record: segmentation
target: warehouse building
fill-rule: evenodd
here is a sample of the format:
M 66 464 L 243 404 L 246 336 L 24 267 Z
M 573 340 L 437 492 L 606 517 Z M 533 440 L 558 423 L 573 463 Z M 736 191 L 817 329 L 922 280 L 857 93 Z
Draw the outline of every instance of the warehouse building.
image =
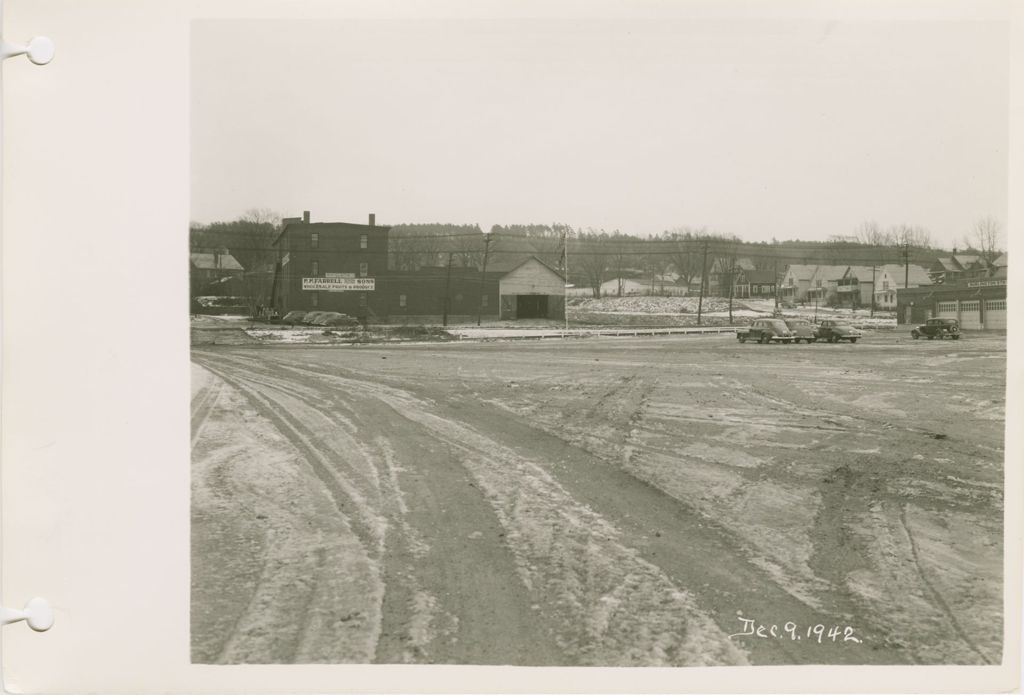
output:
M 283 229 L 273 243 L 278 255 L 271 290 L 271 305 L 279 316 L 292 311 L 331 311 L 347 314 L 365 322 L 463 322 L 469 319 L 565 318 L 565 283 L 563 276 L 532 255 L 493 259 L 484 274 L 474 267 L 430 266 L 413 271 L 388 271 L 388 226 L 378 226 L 372 213 L 366 225 L 347 223 L 313 223 L 307 210 L 301 217 L 283 219 Z
M 485 274 L 472 267 L 424 266 L 415 271 L 393 272 L 379 279 L 378 286 L 386 319 L 392 323 L 415 323 L 462 322 L 478 318 L 498 319 L 499 311 L 499 278 L 502 273 L 489 271 Z
M 386 306 L 380 293 L 376 291 L 377 278 L 387 271 L 388 237 L 389 227 L 375 225 L 375 214 L 370 214 L 367 225 L 347 223 L 312 223 L 309 211 L 304 211 L 301 218 L 286 218 L 282 221 L 283 229 L 273 243 L 278 254 L 271 294 L 271 304 L 280 315 L 292 310 L 340 312 L 367 321 L 378 320 L 386 314 Z

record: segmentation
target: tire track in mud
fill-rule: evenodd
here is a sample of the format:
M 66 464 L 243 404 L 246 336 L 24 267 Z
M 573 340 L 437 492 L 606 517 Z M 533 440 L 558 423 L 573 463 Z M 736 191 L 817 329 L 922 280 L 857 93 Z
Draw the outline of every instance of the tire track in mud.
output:
M 358 536 L 365 542 L 368 551 L 379 553 L 383 540 L 382 536 L 381 519 L 371 511 L 364 497 L 354 487 L 335 472 L 328 457 L 329 453 L 322 451 L 316 442 L 315 436 L 306 429 L 298 419 L 284 409 L 274 409 L 272 400 L 253 388 L 245 385 L 236 376 L 228 376 L 222 369 L 204 364 L 211 371 L 245 396 L 261 415 L 271 422 L 286 438 L 304 454 L 304 459 L 332 497 L 338 510 L 348 518 Z
M 193 398 L 190 405 L 191 411 L 191 447 L 194 449 L 199 439 L 203 427 L 220 397 L 221 384 L 215 381 L 204 386 L 202 390 Z
M 366 624 L 366 604 L 373 599 L 372 565 L 343 516 L 332 510 L 332 500 L 323 486 L 308 487 L 314 477 L 291 446 L 251 408 L 252 401 L 215 374 L 214 378 L 223 385 L 221 402 L 209 417 L 209 435 L 193 455 L 192 602 L 192 656 L 195 663 L 320 663 L 364 658 L 367 637 L 372 637 L 373 621 L 369 622 L 370 632 L 347 620 L 357 617 Z M 335 571 L 342 557 L 348 563 L 344 575 Z
M 677 584 L 692 590 L 701 606 L 712 606 L 716 620 L 730 632 L 740 626 L 732 621 L 735 607 L 744 608 L 746 615 L 758 615 L 769 620 L 778 617 L 777 605 L 792 606 L 798 619 L 804 622 L 824 622 L 849 609 L 842 594 L 833 598 L 836 607 L 823 613 L 775 595 L 776 591 L 785 592 L 777 580 L 742 559 L 743 552 L 737 545 L 737 539 L 731 531 L 677 500 L 658 501 L 655 493 L 664 494 L 654 489 L 641 493 L 637 491 L 638 480 L 628 480 L 608 471 L 591 455 L 559 438 L 557 422 L 547 434 L 531 418 L 542 419 L 546 413 L 542 410 L 508 419 L 512 408 L 498 412 L 496 406 L 474 406 L 470 409 L 454 407 L 441 381 L 433 376 L 406 380 L 400 372 L 381 372 L 373 361 L 355 365 L 313 362 L 307 356 L 301 368 L 295 369 L 297 352 L 285 357 L 267 352 L 255 365 L 246 365 L 245 370 L 267 371 L 280 377 L 287 372 L 287 380 L 316 384 L 314 391 L 326 393 L 345 392 L 330 406 L 326 397 L 318 407 L 334 410 L 344 407 L 346 403 L 373 402 L 381 385 L 391 384 L 383 390 L 393 401 L 396 414 L 403 408 L 418 409 L 472 423 L 472 430 L 492 441 L 502 443 L 521 457 L 545 460 L 544 469 L 569 492 L 575 501 L 582 503 L 615 524 L 621 534 L 622 544 L 639 552 L 641 557 L 663 570 Z M 992 495 L 980 490 L 977 500 L 962 501 L 960 492 L 945 489 L 930 468 L 924 477 L 917 474 L 917 464 L 892 460 L 890 456 L 883 456 L 875 463 L 885 467 L 889 484 L 901 489 L 914 484 L 915 505 L 940 511 L 945 503 L 961 505 L 964 513 L 972 511 L 972 506 L 986 504 Z M 912 651 L 872 653 L 869 645 L 853 650 L 823 650 L 813 653 L 787 645 L 743 644 L 750 649 L 752 660 L 758 663 L 891 663 L 913 657 Z M 827 417 L 819 427 L 807 422 L 784 423 L 783 428 L 824 430 L 825 437 L 839 437 L 833 443 L 845 441 L 849 436 L 867 436 L 875 433 L 884 442 L 892 439 L 892 424 L 866 414 L 861 404 L 853 405 L 839 401 L 819 413 L 801 413 L 799 417 Z M 775 398 L 774 390 L 767 401 L 754 392 L 744 400 L 749 412 L 768 411 L 758 422 L 771 418 L 773 422 L 792 420 L 793 399 L 786 397 Z M 654 450 L 646 446 L 645 439 L 650 430 L 649 417 L 660 418 L 663 404 L 648 398 L 640 423 L 641 432 L 634 438 L 631 433 L 620 439 L 626 446 L 637 446 L 636 456 L 643 457 Z M 939 444 L 921 436 L 924 453 L 941 456 L 938 447 L 958 453 L 977 456 L 980 444 L 964 441 L 958 445 L 947 441 Z M 850 524 L 858 523 L 856 516 L 864 510 L 857 500 L 843 500 L 843 496 L 836 492 L 825 507 L 847 504 Z M 686 422 L 738 427 L 744 426 L 744 413 L 741 409 L 732 421 L 716 416 L 713 424 L 704 418 L 678 418 Z M 800 377 L 795 385 L 802 385 L 804 379 L 814 380 L 817 372 L 807 373 L 794 367 L 787 371 L 767 364 L 757 368 L 767 371 L 782 371 Z M 714 564 L 729 568 L 731 572 L 721 572 L 719 567 L 690 568 L 694 557 L 715 557 Z M 609 418 L 617 418 L 615 402 L 623 393 L 612 393 L 608 395 Z M 467 450 L 455 454 L 456 458 L 486 458 L 486 452 Z M 525 386 L 518 399 L 528 404 L 533 395 L 525 393 L 527 389 L 543 388 L 542 384 Z M 837 528 L 829 530 L 822 528 L 814 532 L 825 538 L 836 538 Z M 318 383 L 326 377 L 339 377 L 337 384 L 331 388 Z M 838 590 L 842 587 L 841 576 L 825 574 Z M 791 483 L 816 483 L 805 475 L 792 478 Z M 693 368 L 708 370 L 708 363 L 694 363 Z M 755 472 L 743 469 L 742 473 L 755 480 Z M 665 512 L 672 507 L 682 521 Z M 830 557 L 825 553 L 817 562 L 828 563 Z M 783 435 L 780 441 L 793 441 L 795 436 Z M 876 567 L 871 570 L 877 574 L 885 571 L 885 567 Z M 890 523 L 887 528 L 897 531 L 899 523 Z M 957 470 L 950 463 L 945 469 L 954 474 Z M 666 659 L 675 658 L 671 650 L 665 651 Z M 371 360 L 377 356 L 360 355 L 360 359 Z M 914 435 L 930 434 L 925 427 Z M 926 658 L 930 664 L 936 657 L 934 652 Z M 556 407 L 560 400 L 555 398 L 548 407 Z M 407 475 L 401 472 L 402 485 L 406 485 Z M 889 648 L 875 643 L 874 649 Z M 652 529 L 661 532 L 660 536 L 652 534 Z M 815 477 L 813 467 L 809 472 L 811 478 Z M 563 358 L 568 364 L 576 360 Z M 911 610 L 906 616 L 916 617 Z M 485 464 L 493 467 L 494 460 Z M 627 499 L 613 499 L 616 495 Z M 634 363 L 638 366 L 650 363 Z
M 967 634 L 960 624 L 944 598 L 928 577 L 922 564 L 916 539 L 906 519 L 906 504 L 900 506 L 899 513 L 900 523 L 910 545 L 913 561 L 922 582 L 932 597 L 933 601 L 941 610 L 956 634 L 986 664 L 993 663 L 990 659 Z
M 857 501 L 836 492 L 835 485 L 823 491 L 823 500 L 817 516 L 816 531 L 812 534 L 817 554 L 812 563 L 818 575 L 832 582 L 835 591 L 822 595 L 831 606 L 827 612 L 832 615 L 874 615 L 869 607 L 858 601 L 846 587 L 844 568 L 852 561 L 851 569 L 859 562 L 866 567 L 868 560 L 863 549 L 854 553 L 856 539 L 844 532 L 848 517 L 867 509 L 866 502 L 858 507 Z M 842 427 L 830 413 L 800 405 L 789 399 L 773 396 L 760 389 L 732 379 L 731 389 L 752 407 L 752 413 L 767 407 L 769 413 L 778 413 L 771 425 L 785 427 L 799 427 L 860 436 L 876 431 L 892 429 L 892 424 L 845 409 L 840 418 L 848 420 L 854 427 Z M 887 633 L 884 616 L 875 616 L 872 620 L 860 619 L 870 637 L 880 638 Z M 597 406 L 589 408 L 586 420 L 602 414 L 600 408 L 608 398 L 630 390 L 628 386 L 617 385 L 600 397 Z M 625 444 L 628 464 L 636 450 L 632 445 L 635 423 L 631 417 Z M 824 422 L 834 427 L 826 427 L 820 424 L 792 423 L 787 420 L 794 414 Z M 742 470 L 738 473 L 752 484 L 765 474 L 754 470 Z M 730 424 L 741 426 L 750 423 L 749 413 L 738 414 Z M 975 501 L 956 498 L 955 503 L 967 511 L 971 510 Z M 910 433 L 935 437 L 931 431 L 922 428 L 903 428 Z M 809 482 L 805 475 L 792 478 L 791 483 L 805 485 Z M 695 415 L 689 421 L 707 424 L 707 415 Z M 781 472 L 772 470 L 772 480 L 778 480 Z M 715 425 L 721 425 L 723 419 L 716 412 Z M 627 384 L 632 383 L 634 377 L 619 377 Z M 833 546 L 832 551 L 822 551 L 823 546 Z M 947 500 L 944 505 L 948 508 L 955 500 Z M 924 500 L 920 500 L 926 508 L 930 505 Z M 938 592 L 928 592 L 940 599 Z M 654 451 L 649 446 L 644 453 Z M 963 448 L 975 449 L 972 445 Z
M 422 494 L 405 502 L 407 492 L 398 488 L 396 454 L 386 440 L 377 439 L 386 469 L 382 477 L 396 495 L 390 500 L 383 500 L 380 513 L 389 519 L 390 544 L 380 543 L 385 584 L 381 630 L 375 660 L 380 663 L 453 663 L 546 665 L 560 663 L 558 647 L 534 617 L 523 588 L 517 588 L 516 568 L 500 544 L 474 538 L 493 511 L 477 491 L 459 498 L 457 505 L 444 501 L 444 497 L 465 489 L 465 471 L 449 456 L 431 457 L 433 465 L 418 476 L 422 482 L 411 489 Z M 409 421 L 397 446 L 408 468 L 438 444 L 433 438 L 424 438 Z M 216 373 L 232 372 L 227 382 L 259 405 L 264 416 L 274 419 L 263 399 L 238 381 L 260 380 L 254 375 L 241 374 L 228 360 L 217 360 L 218 366 L 207 366 Z M 382 416 L 369 398 L 360 403 L 367 420 Z M 304 402 L 318 408 L 331 399 L 306 396 Z M 284 424 L 291 436 L 316 438 L 314 433 L 301 434 Z M 391 414 L 389 425 L 394 425 L 394 410 L 385 406 Z M 288 389 L 295 394 L 303 389 Z
M 422 428 L 428 437 L 459 453 L 441 457 L 455 462 L 465 476 L 467 470 L 504 526 L 506 545 L 515 557 L 519 575 L 537 603 L 519 607 L 527 616 L 534 610 L 555 630 L 558 646 L 542 663 L 613 665 L 640 664 L 744 663 L 742 652 L 695 605 L 691 594 L 674 587 L 658 568 L 617 540 L 618 531 L 577 501 L 535 464 L 492 439 L 436 414 L 438 404 L 377 383 L 337 376 L 340 370 L 313 372 L 279 364 L 294 373 L 306 372 L 306 380 L 329 381 L 367 408 L 376 399 L 417 427 L 405 428 L 399 446 L 408 441 L 410 432 Z M 579 596 L 578 591 L 591 592 L 604 582 L 610 582 L 599 596 Z M 575 529 L 566 536 L 565 528 Z
M 705 588 L 704 595 L 711 595 L 717 606 L 722 606 L 722 595 L 731 595 L 735 602 L 717 616 L 723 628 L 733 616 L 735 606 L 742 605 L 749 610 L 751 606 L 761 606 L 763 615 L 779 614 L 779 606 L 789 607 L 785 614 L 809 621 L 825 621 L 819 613 L 778 589 L 765 590 L 774 583 L 761 569 L 748 564 L 737 548 L 733 548 L 729 535 L 704 516 L 699 514 L 690 518 L 686 536 L 691 542 L 690 550 L 694 550 L 691 539 L 698 538 L 706 539 L 695 544 L 698 549 L 693 556 L 722 556 L 722 548 L 729 548 L 729 560 L 724 562 L 727 572 L 711 570 L 714 580 L 702 572 L 698 572 L 699 582 L 685 581 L 680 585 L 691 588 L 696 582 Z M 661 520 L 652 528 L 677 526 L 684 505 L 623 470 L 615 470 L 611 482 L 607 478 L 607 469 L 594 465 L 594 459 L 584 457 L 586 462 L 577 462 L 587 470 L 571 475 L 570 489 L 575 493 L 579 491 L 579 484 L 585 477 L 592 478 L 596 472 L 599 478 L 594 484 L 601 489 L 597 492 L 602 503 L 607 503 L 609 490 L 619 494 L 624 489 L 642 489 L 644 501 L 631 505 L 615 504 L 617 513 L 610 516 L 621 526 L 631 527 L 635 522 L 638 509 L 659 509 L 669 512 L 669 517 L 653 515 Z M 660 567 L 686 568 L 683 574 L 692 578 L 694 572 L 690 561 L 680 556 L 679 548 L 663 540 L 660 532 L 654 539 L 649 536 L 651 526 L 641 529 L 633 529 L 636 533 L 630 546 L 642 548 L 643 557 Z M 821 663 L 847 663 L 900 662 L 899 658 L 860 650 L 840 649 L 829 649 L 827 645 L 820 645 Z M 779 663 L 781 653 L 796 661 L 799 652 L 784 643 L 765 643 L 756 641 L 748 645 L 759 663 Z M 502 436 L 516 449 L 521 443 L 536 440 L 541 433 L 529 425 L 513 428 L 519 436 L 508 435 L 508 421 L 503 421 L 498 427 L 498 431 L 491 430 L 487 435 L 500 442 Z M 749 601 L 750 587 L 743 587 L 745 581 L 756 587 L 756 594 L 766 593 L 773 598 L 767 602 L 760 595 L 757 601 Z M 624 383 L 628 391 L 636 387 L 645 392 L 638 380 L 626 378 Z M 363 382 L 363 377 L 352 371 L 346 387 Z M 346 369 L 318 372 L 323 377 L 338 378 L 339 371 L 350 373 Z M 557 446 L 577 455 L 578 450 L 559 438 Z M 442 396 L 431 402 L 431 410 L 441 411 Z M 375 391 L 379 388 L 370 380 L 366 380 L 365 387 Z M 666 563 L 665 556 L 676 556 L 679 560 Z M 594 509 L 607 512 L 606 504 L 599 504 Z M 547 468 L 557 476 L 559 466 Z M 650 495 L 652 491 L 657 501 L 653 508 Z M 622 384 L 611 390 L 611 394 L 622 389 Z M 645 551 L 653 547 L 650 559 Z M 730 587 L 733 591 L 722 591 L 723 586 Z M 594 497 L 586 500 L 593 506 Z M 608 485 L 605 490 L 601 480 Z M 473 424 L 480 425 L 477 418 Z

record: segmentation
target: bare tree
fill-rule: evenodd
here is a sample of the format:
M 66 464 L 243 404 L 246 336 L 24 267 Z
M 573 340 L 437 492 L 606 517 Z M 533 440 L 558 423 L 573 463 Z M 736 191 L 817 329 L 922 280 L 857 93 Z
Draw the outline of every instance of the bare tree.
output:
M 975 223 L 970 236 L 966 237 L 965 240 L 968 246 L 978 249 L 985 260 L 991 263 L 1000 254 L 1000 243 L 1001 225 L 998 220 L 991 216 L 986 216 Z
M 664 276 L 671 262 L 669 255 L 659 251 L 654 251 L 643 255 L 642 260 L 645 272 L 650 278 L 651 286 L 651 294 L 655 294 L 655 288 L 660 280 L 660 290 L 657 294 L 664 294 Z
M 478 235 L 468 234 L 453 237 L 452 251 L 460 266 L 466 268 L 470 267 L 479 268 L 482 263 L 484 248 L 484 242 L 485 238 L 477 225 L 474 229 L 479 233 Z
M 886 232 L 890 237 L 889 243 L 893 245 L 908 246 L 920 248 L 931 248 L 931 241 L 930 232 L 926 229 L 919 226 L 904 224 L 899 224 L 889 228 Z
M 891 230 L 883 230 L 877 221 L 865 221 L 854 230 L 854 237 L 856 241 L 862 244 L 878 246 L 884 246 L 894 244 Z
M 695 276 L 700 275 L 702 259 L 700 239 L 707 234 L 706 228 L 696 228 L 682 227 L 669 232 L 669 237 L 675 241 L 668 255 L 671 264 L 683 283 L 688 286 Z
M 600 243 L 607 240 L 607 234 L 603 232 L 598 234 L 589 228 L 586 235 L 581 235 L 575 244 L 571 244 L 570 257 L 576 260 L 575 266 L 579 268 L 588 285 L 592 289 L 594 298 L 600 298 L 600 289 L 609 268 L 609 255 L 606 246 Z
M 267 224 L 274 228 L 279 228 L 281 223 L 281 215 L 275 211 L 268 208 L 250 208 L 241 215 L 238 221 L 247 222 L 257 225 Z

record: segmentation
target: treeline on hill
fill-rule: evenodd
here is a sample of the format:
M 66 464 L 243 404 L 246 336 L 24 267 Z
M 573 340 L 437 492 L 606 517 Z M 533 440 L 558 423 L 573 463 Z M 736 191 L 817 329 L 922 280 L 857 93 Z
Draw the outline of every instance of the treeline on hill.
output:
M 835 236 L 826 241 L 797 241 L 748 242 L 703 228 L 680 227 L 646 239 L 615 230 L 573 228 L 564 224 L 530 224 L 494 225 L 485 236 L 479 226 L 440 223 L 394 224 L 389 233 L 388 268 L 393 271 L 413 271 L 426 266 L 447 266 L 481 269 L 486 251 L 489 268 L 497 269 L 527 255 L 535 255 L 553 268 L 566 272 L 570 283 L 597 291 L 604 281 L 618 277 L 654 280 L 670 274 L 677 284 L 688 285 L 713 273 L 729 275 L 737 270 L 740 260 L 751 262 L 756 270 L 772 271 L 780 278 L 789 264 L 828 264 L 871 265 L 912 263 L 929 267 L 944 251 L 932 248 L 927 230 L 905 225 L 883 228 L 875 223 L 864 223 L 849 236 Z M 249 274 L 271 272 L 276 258 L 272 243 L 280 230 L 280 216 L 268 210 L 252 209 L 234 221 L 190 225 L 190 246 L 193 251 L 225 250 L 231 253 Z M 986 248 L 982 239 L 982 254 L 989 255 L 995 248 Z
M 395 270 L 412 270 L 426 266 L 445 266 L 450 260 L 453 266 L 481 268 L 486 247 L 489 264 L 533 254 L 552 267 L 564 271 L 567 264 L 569 283 L 599 291 L 600 285 L 608 279 L 622 277 L 652 280 L 670 274 L 678 276 L 677 283 L 687 285 L 715 270 L 727 274 L 736 273 L 741 260 L 750 261 L 757 270 L 772 271 L 781 275 L 789 264 L 830 264 L 875 265 L 904 262 L 904 250 L 909 244 L 909 262 L 929 266 L 940 254 L 931 249 L 927 232 L 913 227 L 890 228 L 867 243 L 852 236 L 821 242 L 790 241 L 748 242 L 701 228 L 678 228 L 647 239 L 615 231 L 576 228 L 560 224 L 496 225 L 491 228 L 488 243 L 478 225 L 422 224 L 393 225 L 390 236 L 390 267 Z

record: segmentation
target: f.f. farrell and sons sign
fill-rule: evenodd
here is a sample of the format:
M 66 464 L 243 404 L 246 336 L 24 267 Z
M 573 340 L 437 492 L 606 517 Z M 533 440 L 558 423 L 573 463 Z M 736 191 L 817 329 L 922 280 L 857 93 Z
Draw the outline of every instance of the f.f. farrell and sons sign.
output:
M 370 278 L 319 277 L 302 278 L 302 290 L 341 292 L 339 291 L 371 291 L 375 290 L 375 278 Z

